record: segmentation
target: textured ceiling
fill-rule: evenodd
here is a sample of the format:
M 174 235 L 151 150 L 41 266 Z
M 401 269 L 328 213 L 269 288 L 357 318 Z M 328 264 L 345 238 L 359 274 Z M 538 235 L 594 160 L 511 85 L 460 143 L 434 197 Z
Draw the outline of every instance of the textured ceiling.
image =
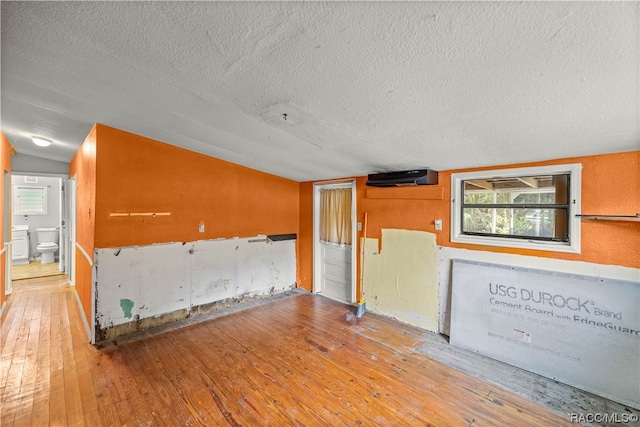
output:
M 1 127 L 19 153 L 68 162 L 96 122 L 300 181 L 363 175 L 378 171 L 428 167 L 440 170 L 521 162 L 640 149 L 639 112 L 639 2 L 318 2 L 1 2 Z M 28 140 L 32 133 L 55 140 L 50 148 L 37 148 Z

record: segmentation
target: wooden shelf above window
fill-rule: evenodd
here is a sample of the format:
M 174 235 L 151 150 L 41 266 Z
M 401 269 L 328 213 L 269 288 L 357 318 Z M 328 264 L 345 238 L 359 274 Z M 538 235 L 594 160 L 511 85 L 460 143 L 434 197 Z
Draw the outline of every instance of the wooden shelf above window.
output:
M 584 214 L 575 215 L 583 220 L 589 220 L 612 221 L 619 221 L 636 222 L 640 222 L 640 213 L 634 216 L 628 215 L 606 215 Z

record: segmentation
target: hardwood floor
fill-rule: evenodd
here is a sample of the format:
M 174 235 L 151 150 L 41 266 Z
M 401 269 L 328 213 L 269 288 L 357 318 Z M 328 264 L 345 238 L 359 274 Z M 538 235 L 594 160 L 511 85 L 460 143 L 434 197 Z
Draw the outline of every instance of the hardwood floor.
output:
M 147 333 L 144 338 L 99 350 L 88 344 L 73 291 L 64 277 L 24 280 L 15 286 L 2 322 L 0 344 L 0 426 L 90 425 L 174 425 L 313 425 L 558 426 L 570 424 L 567 416 L 434 360 L 418 350 L 428 342 L 424 331 L 367 312 L 360 320 L 353 316 L 354 308 L 315 295 L 299 293 L 258 304 L 246 310 L 235 309 L 222 316 L 156 335 Z
M 30 261 L 30 263 L 22 265 L 12 265 L 11 270 L 11 276 L 13 280 L 19 280 L 49 276 L 64 275 L 64 273 L 60 272 L 58 263 L 41 264 L 40 261 Z

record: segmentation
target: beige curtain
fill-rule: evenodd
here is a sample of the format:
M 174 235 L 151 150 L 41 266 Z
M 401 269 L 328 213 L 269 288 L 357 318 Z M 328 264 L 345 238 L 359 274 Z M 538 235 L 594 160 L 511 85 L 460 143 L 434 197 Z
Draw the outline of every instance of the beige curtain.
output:
M 351 195 L 352 191 L 351 188 L 339 188 L 341 189 L 321 190 L 321 208 L 320 234 L 321 240 L 332 243 L 341 244 L 351 244 L 352 230 L 351 205 L 352 207 Z

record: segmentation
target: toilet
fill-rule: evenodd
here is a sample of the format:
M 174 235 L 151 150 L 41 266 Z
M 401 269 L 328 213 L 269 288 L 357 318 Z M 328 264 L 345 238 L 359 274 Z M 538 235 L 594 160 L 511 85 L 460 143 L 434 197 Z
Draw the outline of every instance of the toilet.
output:
M 36 250 L 41 253 L 41 264 L 55 263 L 55 253 L 58 249 L 59 232 L 57 228 L 36 228 L 37 245 Z

